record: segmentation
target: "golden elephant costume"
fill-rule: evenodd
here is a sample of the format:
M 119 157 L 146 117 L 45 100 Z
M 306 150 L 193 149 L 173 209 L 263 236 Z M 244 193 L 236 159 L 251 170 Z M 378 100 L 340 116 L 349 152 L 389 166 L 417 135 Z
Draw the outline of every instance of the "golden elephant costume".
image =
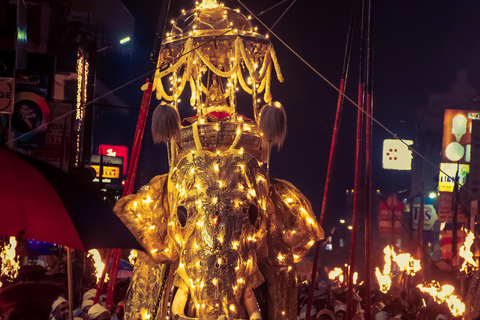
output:
M 155 86 L 159 98 L 172 102 L 171 106 L 163 102 L 154 112 L 152 128 L 155 140 L 167 142 L 170 167 L 169 173 L 154 178 L 136 194 L 127 196 L 118 201 L 114 210 L 143 246 L 147 254 L 140 254 L 135 266 L 131 285 L 127 294 L 126 319 L 165 319 L 169 317 L 181 319 L 263 319 L 253 290 L 266 281 L 267 287 L 268 319 L 297 319 L 297 304 L 295 263 L 301 260 L 315 242 L 323 238 L 323 231 L 318 225 L 308 199 L 289 182 L 268 177 L 269 154 L 272 144 L 282 144 L 286 131 L 286 120 L 283 108 L 279 102 L 271 102 L 269 87 L 272 62 L 281 79 L 273 48 L 267 37 L 258 34 L 246 17 L 212 0 L 203 2 L 177 19 L 163 44 L 158 64 L 169 66 L 164 71 L 157 71 Z M 253 120 L 238 115 L 234 89 L 239 82 L 253 98 Z M 178 111 L 178 99 L 188 81 L 192 92 L 191 103 L 197 111 L 197 117 L 186 118 L 180 126 Z M 169 74 L 172 96 L 165 93 L 163 80 Z M 263 90 L 266 106 L 259 112 L 258 96 Z M 245 82 L 242 67 L 246 70 L 253 85 L 249 88 Z

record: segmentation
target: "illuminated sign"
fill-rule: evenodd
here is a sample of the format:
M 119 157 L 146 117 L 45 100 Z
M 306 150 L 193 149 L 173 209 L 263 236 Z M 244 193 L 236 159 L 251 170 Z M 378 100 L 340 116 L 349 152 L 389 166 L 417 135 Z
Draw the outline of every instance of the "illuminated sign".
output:
M 14 99 L 15 79 L 13 78 L 0 78 L 0 113 L 6 113 L 11 114 L 13 113 Z
M 119 167 L 107 166 L 103 166 L 103 178 L 107 178 L 111 179 L 120 178 L 120 169 Z M 96 172 L 96 177 L 99 178 L 100 168 L 100 166 L 98 165 L 90 165 L 90 167 L 94 168 Z
M 433 205 L 433 200 L 429 198 L 424 198 L 424 214 L 423 229 L 428 231 L 433 229 L 434 224 L 438 217 L 434 206 Z M 413 218 L 413 229 L 416 230 L 418 225 L 419 215 L 420 215 L 421 199 L 415 196 L 412 210 Z
M 98 153 L 101 154 L 108 156 L 115 157 L 122 157 L 123 159 L 123 174 L 126 175 L 127 173 L 128 148 L 125 146 L 114 145 L 100 144 L 98 149 Z
M 405 140 L 395 139 L 385 139 L 383 145 L 383 159 L 382 163 L 384 169 L 399 170 L 411 170 L 412 153 L 409 149 L 408 146 L 413 144 L 413 141 L 409 140 Z
M 480 120 L 480 113 L 476 111 L 468 110 L 446 109 L 444 117 L 444 126 L 442 152 L 442 162 L 449 162 L 465 164 L 470 163 L 471 155 L 471 142 L 472 120 Z
M 454 182 L 454 178 L 457 173 L 457 163 L 441 163 L 440 168 L 441 170 L 439 176 L 439 192 L 453 192 L 455 183 Z M 459 187 L 463 186 L 466 182 L 467 175 L 469 172 L 469 164 L 459 164 L 458 169 Z

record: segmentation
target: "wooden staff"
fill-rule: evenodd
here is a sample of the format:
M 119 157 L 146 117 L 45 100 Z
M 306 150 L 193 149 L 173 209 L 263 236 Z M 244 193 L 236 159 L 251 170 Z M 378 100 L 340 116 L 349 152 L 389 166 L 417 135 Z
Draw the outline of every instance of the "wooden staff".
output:
M 360 205 L 360 198 L 359 200 L 361 173 L 362 170 L 361 165 L 362 160 L 361 158 L 362 154 L 361 149 L 362 145 L 363 127 L 363 110 L 364 106 L 363 102 L 364 96 L 364 61 L 364 52 L 365 46 L 364 27 L 365 5 L 365 1 L 362 1 L 362 12 L 361 35 L 360 58 L 360 66 L 358 92 L 358 98 L 356 142 L 356 155 L 355 168 L 354 191 L 352 222 L 352 227 L 349 270 L 348 279 L 347 304 L 347 309 L 346 320 L 351 320 L 355 314 L 354 297 L 353 299 L 354 289 L 353 277 L 355 270 L 355 257 L 357 240 L 358 216 Z
M 351 45 L 356 7 L 356 0 L 354 0 L 349 27 L 348 31 L 344 56 L 342 75 L 340 83 L 335 122 L 333 131 L 326 179 L 323 198 L 322 207 L 319 225 L 323 227 L 325 218 L 331 177 L 333 173 L 332 169 L 336 147 L 338 134 L 340 127 L 346 84 L 348 74 L 351 49 Z M 319 254 L 322 246 L 320 241 L 317 241 L 315 248 L 315 252 L 311 275 L 311 280 L 308 294 L 306 314 L 306 320 L 309 320 L 313 298 L 314 286 L 318 265 Z

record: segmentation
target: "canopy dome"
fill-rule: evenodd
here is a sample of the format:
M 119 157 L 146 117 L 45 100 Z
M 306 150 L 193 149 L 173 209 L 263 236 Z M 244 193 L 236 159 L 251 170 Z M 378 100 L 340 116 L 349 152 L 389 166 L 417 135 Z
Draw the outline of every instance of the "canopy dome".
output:
M 236 10 L 224 6 L 223 3 L 217 3 L 213 1 L 205 1 L 193 8 L 187 11 L 183 10 L 181 15 L 175 20 L 172 20 L 172 26 L 171 33 L 168 33 L 164 43 L 169 43 L 188 38 L 217 37 L 222 35 L 249 36 L 265 39 L 265 36 L 259 34 L 253 26 L 249 18 L 245 17 L 238 9 Z

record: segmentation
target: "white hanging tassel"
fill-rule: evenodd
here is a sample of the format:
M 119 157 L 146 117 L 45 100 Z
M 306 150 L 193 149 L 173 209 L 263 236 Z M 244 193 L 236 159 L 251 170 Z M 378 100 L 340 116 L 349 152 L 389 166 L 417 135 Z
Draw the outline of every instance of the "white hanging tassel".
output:
M 154 142 L 158 144 L 167 141 L 171 139 L 176 139 L 180 138 L 180 117 L 177 110 L 172 106 L 164 102 L 158 105 L 153 114 L 152 120 L 152 124 L 151 128 Z
M 284 109 L 282 105 L 278 102 L 273 102 L 265 105 L 260 112 L 259 127 L 260 132 L 263 134 L 263 138 L 264 140 L 273 144 L 280 148 L 282 145 L 286 136 L 287 129 L 287 125 L 286 114 Z

